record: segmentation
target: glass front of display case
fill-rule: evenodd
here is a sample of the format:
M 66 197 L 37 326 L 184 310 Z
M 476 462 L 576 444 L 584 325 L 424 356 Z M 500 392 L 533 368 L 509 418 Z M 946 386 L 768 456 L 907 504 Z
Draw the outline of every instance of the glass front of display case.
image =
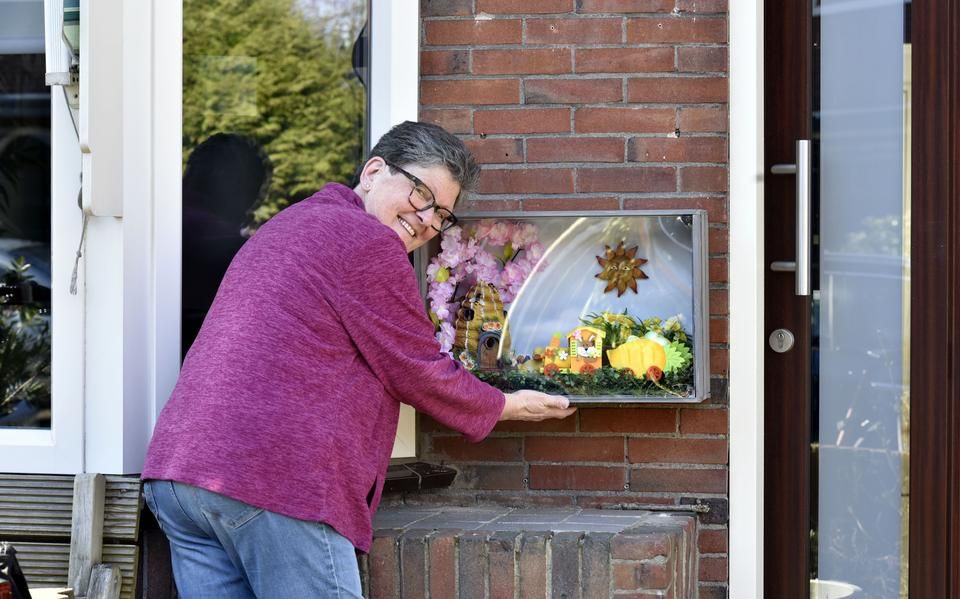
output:
M 505 391 L 532 389 L 568 396 L 575 404 L 623 404 L 639 402 L 695 402 L 704 400 L 709 392 L 706 269 L 706 212 L 628 211 L 593 213 L 481 213 L 459 216 L 459 224 L 420 252 L 417 261 L 430 315 L 436 326 L 441 348 L 482 379 Z

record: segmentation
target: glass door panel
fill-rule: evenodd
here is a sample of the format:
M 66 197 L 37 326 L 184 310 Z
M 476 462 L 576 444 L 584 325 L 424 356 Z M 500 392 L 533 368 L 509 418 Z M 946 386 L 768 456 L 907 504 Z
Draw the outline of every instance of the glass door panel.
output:
M 909 70 L 908 7 L 903 1 L 820 0 L 814 7 L 815 56 L 814 61 L 814 135 L 819 138 L 819 167 L 814 184 L 819 228 L 813 239 L 819 258 L 813 280 L 820 283 L 813 296 L 812 365 L 812 560 L 813 578 L 829 581 L 858 597 L 889 598 L 905 596 L 907 564 L 907 482 L 909 394 L 909 244 L 909 192 L 908 127 Z

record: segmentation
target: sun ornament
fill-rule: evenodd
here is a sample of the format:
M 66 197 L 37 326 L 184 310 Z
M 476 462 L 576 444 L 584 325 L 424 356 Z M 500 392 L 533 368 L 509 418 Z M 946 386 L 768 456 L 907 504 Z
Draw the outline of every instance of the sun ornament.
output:
M 636 257 L 638 246 L 625 249 L 623 240 L 613 250 L 609 246 L 605 246 L 604 256 L 595 256 L 602 269 L 595 277 L 608 282 L 603 293 L 607 293 L 616 289 L 619 297 L 623 295 L 629 287 L 634 293 L 638 293 L 637 280 L 649 278 L 639 267 L 647 263 L 646 259 Z

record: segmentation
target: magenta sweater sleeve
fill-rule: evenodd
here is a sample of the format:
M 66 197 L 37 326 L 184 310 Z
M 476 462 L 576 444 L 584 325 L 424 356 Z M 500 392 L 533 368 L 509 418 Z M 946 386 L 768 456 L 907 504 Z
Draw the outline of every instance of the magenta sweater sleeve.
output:
M 427 414 L 447 426 L 461 432 L 471 441 L 479 441 L 488 435 L 501 415 L 505 399 L 502 392 L 480 381 L 462 366 L 441 351 L 417 288 L 416 279 L 403 245 L 392 230 L 384 228 L 382 238 L 370 240 L 339 264 L 341 285 L 337 295 L 337 310 L 345 328 L 368 365 L 391 396 Z

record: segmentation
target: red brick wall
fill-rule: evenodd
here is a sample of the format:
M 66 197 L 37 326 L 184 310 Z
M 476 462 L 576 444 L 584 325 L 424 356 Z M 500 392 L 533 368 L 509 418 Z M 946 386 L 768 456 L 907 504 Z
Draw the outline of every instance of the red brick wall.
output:
M 473 445 L 421 415 L 421 454 L 423 459 L 451 464 L 461 472 L 452 489 L 404 499 L 409 502 L 470 503 L 480 501 L 586 506 L 710 504 L 712 510 L 701 517 L 701 598 L 724 597 L 726 579 L 728 302 L 727 35 L 726 0 L 421 0 L 421 117 L 459 133 L 484 165 L 479 191 L 464 208 L 480 210 L 599 210 L 653 208 L 703 208 L 708 210 L 712 399 L 697 406 L 649 405 L 633 408 L 583 409 L 565 421 L 539 424 L 505 423 L 484 442 Z
M 697 566 L 692 560 L 693 547 L 689 539 L 697 527 L 690 516 L 675 515 L 668 520 L 657 517 L 655 523 L 641 524 L 619 533 L 588 531 L 498 530 L 472 531 L 449 529 L 429 530 L 412 527 L 406 530 L 386 529 L 377 531 L 370 554 L 360 556 L 359 563 L 365 596 L 371 599 L 444 599 L 458 597 L 501 599 L 549 597 L 595 599 L 633 598 L 690 599 Z

